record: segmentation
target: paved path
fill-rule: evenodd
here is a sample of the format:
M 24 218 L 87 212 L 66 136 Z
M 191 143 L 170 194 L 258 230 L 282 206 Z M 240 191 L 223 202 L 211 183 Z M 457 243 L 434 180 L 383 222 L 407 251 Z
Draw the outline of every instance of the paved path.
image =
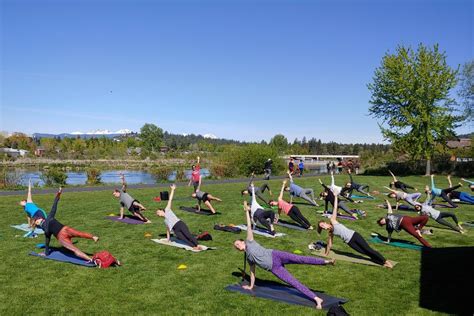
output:
M 100 186 L 88 187 L 65 187 L 63 192 L 81 192 L 104 191 L 111 191 L 117 188 L 121 187 L 119 183 L 115 185 Z M 237 183 L 248 183 L 249 178 L 241 178 L 237 179 L 209 180 L 204 181 L 206 185 L 216 184 Z M 154 188 L 162 188 L 169 187 L 170 183 L 158 183 L 156 184 L 143 184 L 127 185 L 127 188 L 131 189 Z M 49 188 L 45 189 L 39 188 L 39 189 L 33 187 L 32 192 L 35 195 L 56 193 L 58 188 Z M 28 191 L 24 190 L 20 190 L 18 191 L 0 191 L 0 196 L 5 196 L 26 195 Z M 284 179 L 287 176 L 272 176 L 272 180 Z M 175 184 L 178 186 L 186 186 L 189 182 L 180 182 Z M 305 175 L 304 178 L 314 177 L 322 175 Z M 263 181 L 263 178 L 256 178 L 255 181 Z

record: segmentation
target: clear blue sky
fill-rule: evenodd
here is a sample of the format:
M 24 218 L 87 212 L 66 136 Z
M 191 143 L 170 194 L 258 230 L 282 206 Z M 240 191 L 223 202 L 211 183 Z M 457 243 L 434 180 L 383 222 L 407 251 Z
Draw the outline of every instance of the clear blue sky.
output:
M 304 136 L 343 142 L 382 142 L 377 122 L 367 115 L 370 95 L 366 87 L 385 52 L 394 50 L 398 44 L 415 46 L 421 42 L 428 45 L 439 43 L 441 49 L 447 52 L 449 65 L 455 67 L 473 58 L 473 2 L 453 0 L 437 1 L 408 0 L 404 1 L 299 1 L 295 0 L 279 1 L 91 1 L 42 1 L 2 0 L 1 5 L 2 58 L 1 67 L 1 130 L 56 133 L 102 129 L 116 130 L 126 128 L 137 131 L 146 122 L 153 123 L 173 133 L 215 134 L 220 137 L 244 140 L 268 140 L 277 133 L 283 133 L 291 141 Z M 464 127 L 458 132 L 467 132 L 470 128 Z

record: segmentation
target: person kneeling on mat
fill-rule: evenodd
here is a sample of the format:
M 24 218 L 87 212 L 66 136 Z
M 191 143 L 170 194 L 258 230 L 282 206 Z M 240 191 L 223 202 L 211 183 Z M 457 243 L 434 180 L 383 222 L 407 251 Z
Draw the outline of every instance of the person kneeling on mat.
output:
M 308 288 L 302 284 L 285 269 L 285 264 L 297 264 L 320 265 L 335 264 L 335 259 L 325 260 L 314 257 L 301 256 L 286 252 L 270 249 L 266 249 L 254 240 L 250 215 L 248 211 L 245 211 L 247 223 L 247 236 L 245 241 L 241 239 L 234 241 L 234 246 L 237 250 L 246 252 L 247 260 L 250 266 L 250 284 L 241 286 L 245 289 L 252 290 L 255 283 L 255 271 L 257 265 L 263 269 L 272 272 L 276 277 L 292 286 L 316 303 L 316 309 L 322 309 L 323 300 L 320 298 Z
M 398 214 L 393 214 L 391 205 L 389 201 L 385 200 L 388 208 L 387 212 L 387 216 L 381 218 L 376 222 L 381 226 L 385 225 L 388 233 L 388 238 L 387 243 L 390 242 L 393 231 L 399 232 L 403 229 L 422 243 L 426 247 L 431 248 L 431 245 L 422 237 L 421 233 L 421 229 L 425 226 L 429 219 L 429 217 L 425 215 L 420 216 L 416 217 L 405 216 Z
M 122 186 L 121 190 L 116 189 L 113 193 L 114 198 L 119 198 L 121 207 L 120 210 L 120 219 L 124 219 L 124 206 L 136 217 L 146 223 L 151 223 L 151 221 L 146 218 L 141 212 L 147 209 L 137 200 L 130 196 L 127 192 L 127 186 L 125 180 L 125 176 L 121 173 L 120 177 L 122 181 Z
M 278 214 L 280 215 L 282 211 L 296 222 L 301 226 L 306 229 L 312 230 L 313 228 L 309 221 L 304 217 L 299 209 L 294 205 L 285 201 L 283 198 L 283 196 L 286 184 L 286 179 L 283 183 L 278 200 L 279 201 L 271 201 L 269 202 L 271 206 L 278 206 Z
M 92 258 L 87 255 L 76 247 L 73 244 L 71 239 L 76 237 L 81 238 L 91 239 L 97 242 L 99 238 L 91 234 L 75 230 L 74 228 L 64 225 L 55 219 L 58 204 L 62 190 L 60 187 L 57 193 L 51 210 L 46 219 L 42 218 L 35 218 L 34 221 L 35 225 L 43 229 L 45 234 L 45 251 L 43 255 L 48 256 L 50 253 L 49 243 L 53 234 L 63 247 L 73 252 L 76 256 L 93 263 Z
M 34 218 L 46 218 L 46 214 L 44 210 L 40 208 L 34 203 L 33 203 L 31 191 L 31 179 L 29 180 L 27 198 L 26 200 L 21 200 L 19 204 L 23 207 L 25 212 L 27 215 L 28 226 L 30 227 L 34 226 Z M 31 231 L 34 232 L 34 229 Z
M 291 172 L 287 172 L 290 180 L 290 186 L 285 188 L 285 191 L 289 191 L 290 195 L 290 203 L 292 203 L 293 199 L 293 197 L 299 197 L 305 200 L 314 206 L 319 206 L 315 200 L 314 195 L 314 190 L 310 188 L 303 188 L 295 184 L 293 180 Z M 307 195 L 309 194 L 310 196 Z
M 164 218 L 164 222 L 166 226 L 167 241 L 170 242 L 170 232 L 173 231 L 174 235 L 180 240 L 184 242 L 195 250 L 202 250 L 203 248 L 199 245 L 197 240 L 190 232 L 186 224 L 175 215 L 171 208 L 174 194 L 176 187 L 173 183 L 170 187 L 171 191 L 167 205 L 164 209 L 160 209 L 156 211 L 156 215 Z
M 328 256 L 332 246 L 334 236 L 338 236 L 353 249 L 361 254 L 369 256 L 372 261 L 388 268 L 393 268 L 392 263 L 384 258 L 382 255 L 370 247 L 363 237 L 357 232 L 348 228 L 336 220 L 337 216 L 338 200 L 336 196 L 332 215 L 330 219 L 330 223 L 323 221 L 319 221 L 317 230 L 320 235 L 322 230 L 328 230 L 328 241 L 324 255 Z
M 275 231 L 273 225 L 275 218 L 275 213 L 270 210 L 265 211 L 258 203 L 256 200 L 255 188 L 252 182 L 251 187 L 252 197 L 252 201 L 250 207 L 248 206 L 247 201 L 244 201 L 244 210 L 250 211 L 252 221 L 256 224 L 257 221 L 265 227 L 271 235 L 275 235 Z
M 215 197 L 208 193 L 200 190 L 199 186 L 196 191 L 197 192 L 192 193 L 192 197 L 197 199 L 198 201 L 197 210 L 200 211 L 201 209 L 201 202 L 205 202 L 204 203 L 214 215 L 216 212 L 211 203 L 213 200 L 221 202 L 222 200 L 216 197 Z

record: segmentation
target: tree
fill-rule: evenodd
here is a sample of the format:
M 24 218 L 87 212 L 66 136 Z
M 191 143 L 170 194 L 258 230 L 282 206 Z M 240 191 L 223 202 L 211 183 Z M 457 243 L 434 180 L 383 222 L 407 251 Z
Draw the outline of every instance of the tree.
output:
M 140 137 L 142 141 L 142 146 L 148 151 L 153 152 L 158 149 L 162 145 L 163 137 L 163 130 L 157 126 L 153 124 L 146 123 L 140 130 Z
M 286 151 L 286 150 L 288 146 L 288 141 L 286 137 L 285 136 L 281 134 L 277 134 L 271 139 L 269 144 L 280 152 L 280 153 Z
M 426 158 L 426 174 L 430 174 L 430 163 L 437 144 L 445 145 L 448 138 L 453 136 L 456 123 L 460 121 L 460 117 L 453 114 L 455 101 L 449 96 L 450 90 L 456 86 L 457 80 L 457 71 L 450 68 L 446 62 L 446 54 L 439 51 L 437 44 L 431 49 L 420 43 L 416 52 L 409 47 L 398 46 L 395 54 L 387 53 L 382 59 L 381 66 L 376 69 L 373 79 L 373 83 L 367 84 L 371 94 L 369 113 L 374 117 L 383 120 L 380 126 L 384 138 L 390 140 L 395 148 L 408 153 L 412 159 Z
M 465 118 L 468 122 L 474 121 L 474 60 L 470 61 L 463 65 L 462 71 L 460 77 L 460 85 L 459 96 L 462 100 L 462 105 Z

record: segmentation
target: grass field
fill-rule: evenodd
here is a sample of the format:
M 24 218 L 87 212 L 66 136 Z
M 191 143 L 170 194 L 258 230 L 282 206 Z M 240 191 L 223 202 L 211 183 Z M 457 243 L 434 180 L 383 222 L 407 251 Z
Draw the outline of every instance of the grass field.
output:
M 0 223 L 0 254 L 2 261 L 0 272 L 0 302 L 0 315 L 40 314 L 274 314 L 301 315 L 311 313 L 324 315 L 316 310 L 255 298 L 225 291 L 224 286 L 240 281 L 233 273 L 243 266 L 243 254 L 233 249 L 232 242 L 238 238 L 245 238 L 245 231 L 239 235 L 212 230 L 215 223 L 236 224 L 244 223 L 240 192 L 246 184 L 225 184 L 208 186 L 204 184 L 202 189 L 225 200 L 216 206 L 221 216 L 200 216 L 178 210 L 180 205 L 193 206 L 194 200 L 180 199 L 174 202 L 173 209 L 176 215 L 186 222 L 192 231 L 208 230 L 215 240 L 203 243 L 215 247 L 219 250 L 195 253 L 156 244 L 143 236 L 148 232 L 156 238 L 165 233 L 164 221 L 154 215 L 154 210 L 165 205 L 152 200 L 158 193 L 157 189 L 130 190 L 131 195 L 150 209 L 146 213 L 154 223 L 147 225 L 128 225 L 103 219 L 111 212 L 118 213 L 118 201 L 107 191 L 80 193 L 64 192 L 57 213 L 58 220 L 77 229 L 93 233 L 102 239 L 96 244 L 89 240 L 79 240 L 77 245 L 88 254 L 107 249 L 122 261 L 123 267 L 107 269 L 89 268 L 46 260 L 26 255 L 45 239 L 41 236 L 35 239 L 22 238 L 22 232 L 14 229 L 9 225 L 25 223 L 25 215 L 17 203 L 23 196 L 0 197 L 0 206 L 3 212 Z M 370 244 L 387 258 L 400 262 L 393 270 L 338 261 L 334 267 L 288 266 L 290 272 L 308 286 L 332 295 L 349 299 L 345 307 L 351 315 L 408 315 L 433 314 L 433 312 L 419 307 L 420 283 L 420 252 L 377 244 Z M 265 247 L 289 251 L 300 250 L 309 256 L 307 245 L 315 240 L 326 240 L 327 234 L 319 236 L 316 231 L 303 232 L 276 227 L 289 235 L 274 240 L 256 235 L 256 240 Z M 367 219 L 356 221 L 343 221 L 346 226 L 354 229 L 368 239 L 371 232 L 387 233 L 374 222 L 386 212 L 375 207 L 383 201 L 379 194 L 378 199 L 351 206 L 368 211 Z M 425 238 L 435 247 L 474 246 L 474 232 L 470 231 L 464 236 L 441 229 L 435 229 L 435 234 Z M 355 176 L 357 182 L 370 184 L 371 189 L 380 189 L 389 182 L 389 177 L 375 177 Z M 474 220 L 474 206 L 461 205 L 455 212 L 460 221 Z M 54 196 L 50 194 L 33 196 L 34 202 L 49 212 Z M 297 205 L 313 224 L 323 218 L 309 206 Z M 403 181 L 421 189 L 430 180 L 425 177 L 405 177 Z M 321 191 L 316 178 L 296 178 L 295 183 Z M 191 194 L 192 187 L 177 187 L 176 198 L 185 198 Z M 257 278 L 277 281 L 270 273 L 257 268 Z M 353 251 L 339 239 L 335 239 L 334 250 Z M 275 196 L 279 190 L 281 181 L 270 181 Z M 395 238 L 415 240 L 403 231 Z M 343 185 L 347 176 L 336 176 L 336 184 Z M 440 176 L 437 180 L 438 187 L 448 187 Z M 176 270 L 179 264 L 187 264 L 187 270 Z M 439 227 L 434 221 L 430 220 L 429 225 Z M 328 176 L 322 179 L 329 184 Z M 53 246 L 58 244 L 54 239 Z

